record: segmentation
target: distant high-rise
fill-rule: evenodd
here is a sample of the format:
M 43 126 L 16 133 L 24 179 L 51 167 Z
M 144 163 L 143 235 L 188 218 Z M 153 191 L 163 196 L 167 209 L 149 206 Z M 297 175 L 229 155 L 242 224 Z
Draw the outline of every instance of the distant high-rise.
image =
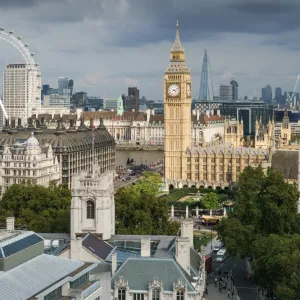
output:
M 74 82 L 72 79 L 65 77 L 61 77 L 59 78 L 58 79 L 58 89 L 61 90 L 61 94 L 65 95 L 69 95 L 71 99 L 73 90 Z
M 278 104 L 282 104 L 284 103 L 283 99 L 282 90 L 280 87 L 276 87 L 275 92 L 275 99 Z
M 211 73 L 208 55 L 207 54 L 207 49 L 205 49 L 204 54 L 202 68 L 201 77 L 199 94 L 197 102 L 202 101 L 213 100 L 214 96 L 213 89 L 212 81 L 211 83 L 211 87 L 210 89 L 209 80 L 211 81 Z
M 10 119 L 14 118 L 15 119 L 21 118 L 23 124 L 27 123 L 28 118 L 35 113 L 39 113 L 41 108 L 41 89 L 41 77 L 38 69 L 35 71 L 36 75 L 32 76 L 28 76 L 29 72 L 33 72 L 31 69 L 30 65 L 24 64 L 9 64 L 6 68 L 4 75 L 3 94 L 3 103 L 9 118 Z M 31 82 L 34 80 L 36 82 Z
M 236 80 L 232 79 L 230 82 L 230 85 L 221 85 L 220 88 L 220 101 L 237 101 L 238 99 L 238 83 Z
M 124 106 L 125 111 L 133 111 L 131 110 L 139 111 L 139 89 L 138 91 L 137 87 L 129 87 L 128 90 L 128 97 L 125 97 Z
M 267 103 L 270 104 L 272 103 L 272 89 L 270 85 L 265 86 L 267 87 L 262 88 L 262 100 Z
M 233 78 L 230 82 L 230 83 L 232 87 L 232 97 L 234 101 L 237 101 L 238 99 L 238 82 L 235 80 Z

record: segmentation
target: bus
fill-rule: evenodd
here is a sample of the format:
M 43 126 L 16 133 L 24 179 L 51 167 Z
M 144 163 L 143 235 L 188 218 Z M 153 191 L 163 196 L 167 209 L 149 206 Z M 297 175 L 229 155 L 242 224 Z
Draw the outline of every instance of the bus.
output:
M 217 254 L 216 261 L 219 262 L 223 262 L 227 259 L 228 255 L 227 251 L 226 249 L 222 249 L 218 251 Z
M 222 216 L 211 216 L 203 215 L 201 218 L 202 224 L 205 225 L 215 225 L 219 223 L 219 222 L 222 218 Z

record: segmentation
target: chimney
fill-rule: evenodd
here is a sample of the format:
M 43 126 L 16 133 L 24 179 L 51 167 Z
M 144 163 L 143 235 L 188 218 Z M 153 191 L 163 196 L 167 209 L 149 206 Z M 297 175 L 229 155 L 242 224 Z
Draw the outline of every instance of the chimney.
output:
M 192 114 L 194 117 L 197 113 L 197 110 L 195 109 L 192 110 Z
M 7 217 L 6 220 L 6 227 L 7 231 L 13 231 L 15 228 L 15 218 L 13 217 Z
M 74 127 L 74 120 L 72 119 L 70 119 L 70 129 Z
M 196 112 L 197 120 L 198 122 L 200 118 L 200 111 L 198 108 Z
M 181 267 L 190 275 L 190 243 L 189 238 L 185 237 L 177 237 L 176 240 L 176 260 Z
M 219 108 L 217 111 L 217 114 L 220 118 L 221 114 Z
M 150 245 L 150 238 L 146 237 L 143 237 L 141 240 L 141 257 L 149 257 L 151 256 Z
M 41 117 L 41 125 L 44 125 L 44 117 Z
M 82 244 L 82 237 L 79 235 L 75 235 L 75 237 L 71 239 L 70 257 L 70 259 L 77 260 L 81 260 Z
M 21 119 L 22 118 L 18 118 L 18 126 L 16 127 L 21 128 L 22 128 Z
M 112 261 L 111 270 L 113 276 L 115 272 L 116 272 L 117 268 L 117 255 L 118 254 L 114 253 L 112 255 Z
M 37 118 L 36 123 L 36 128 L 40 128 L 40 122 Z
M 89 129 L 93 129 L 94 125 L 93 122 L 94 124 L 93 118 L 90 118 L 90 124 Z
M 210 113 L 210 111 L 208 110 L 206 110 L 206 116 L 209 117 Z
M 182 219 L 181 222 L 181 237 L 185 238 L 189 238 L 189 241 L 190 247 L 194 248 L 193 247 L 193 219 L 188 219 Z

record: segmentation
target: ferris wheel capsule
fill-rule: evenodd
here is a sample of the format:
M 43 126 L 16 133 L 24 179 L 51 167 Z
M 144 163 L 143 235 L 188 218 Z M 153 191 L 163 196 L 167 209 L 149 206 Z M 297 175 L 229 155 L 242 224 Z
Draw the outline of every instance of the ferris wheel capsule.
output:
M 18 40 L 22 40 L 22 37 L 20 36 L 17 37 Z
M 36 54 L 34 53 L 30 53 L 31 56 L 34 56 Z
M 13 31 L 9 31 L 10 36 L 11 35 L 15 33 Z
M 5 29 L 4 28 L 0 28 L 0 31 L 5 31 Z
M 29 44 L 27 44 L 23 45 L 27 48 L 29 47 Z

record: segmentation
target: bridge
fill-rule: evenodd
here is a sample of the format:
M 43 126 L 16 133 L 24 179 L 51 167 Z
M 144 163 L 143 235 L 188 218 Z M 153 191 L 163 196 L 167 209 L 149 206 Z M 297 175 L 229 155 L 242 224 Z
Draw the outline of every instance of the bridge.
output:
M 164 150 L 164 146 L 162 145 L 139 145 L 127 143 L 123 143 L 125 144 L 116 144 L 116 150 L 120 150 L 135 151 L 143 151 L 141 150 L 150 151 L 158 151 L 158 150 L 162 151 Z

